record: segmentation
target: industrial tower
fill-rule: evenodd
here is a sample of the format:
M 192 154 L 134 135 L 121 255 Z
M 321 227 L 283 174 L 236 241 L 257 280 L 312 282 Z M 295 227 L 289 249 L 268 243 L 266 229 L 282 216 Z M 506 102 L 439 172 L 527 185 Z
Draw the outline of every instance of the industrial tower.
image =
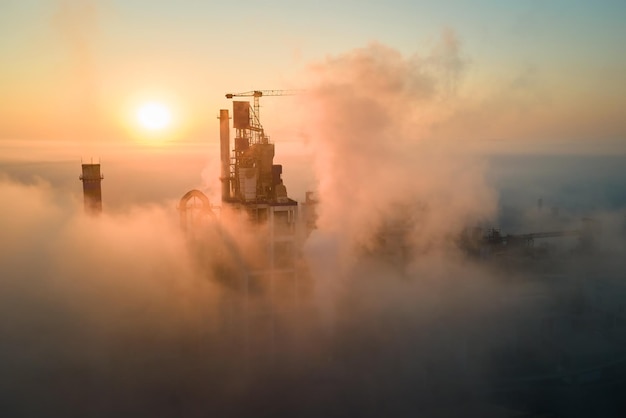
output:
M 251 273 L 251 278 L 261 280 L 269 274 L 271 280 L 277 276 L 284 278 L 295 278 L 296 274 L 295 260 L 298 247 L 296 225 L 298 213 L 298 202 L 288 197 L 286 188 L 282 179 L 283 165 L 274 164 L 275 147 L 265 132 L 259 118 L 259 97 L 264 96 L 294 95 L 296 91 L 270 90 L 254 90 L 256 91 L 226 95 L 227 98 L 250 96 L 254 98 L 254 108 L 246 101 L 233 101 L 233 126 L 235 130 L 234 148 L 231 150 L 229 112 L 225 109 L 220 110 L 220 135 L 222 198 L 223 204 L 246 213 L 252 223 L 266 226 L 265 248 L 266 262 Z
M 82 164 L 82 173 L 79 177 L 83 184 L 84 207 L 86 212 L 91 215 L 99 215 L 102 211 L 102 201 L 101 182 L 103 179 L 100 169 L 100 164 L 95 164 L 92 163 L 88 164 Z
M 243 330 L 243 340 L 241 345 L 256 361 L 271 360 L 276 355 L 276 347 L 286 344 L 276 344 L 278 340 L 285 342 L 295 335 L 297 327 L 292 321 L 299 316 L 295 314 L 302 307 L 301 302 L 309 287 L 306 272 L 299 258 L 302 238 L 297 227 L 298 211 L 298 202 L 288 197 L 286 188 L 282 180 L 283 166 L 274 163 L 275 145 L 266 134 L 259 118 L 259 97 L 264 96 L 276 96 L 294 94 L 286 91 L 256 91 L 226 95 L 227 98 L 246 96 L 254 98 L 254 108 L 246 101 L 234 101 L 232 125 L 235 133 L 234 144 L 230 141 L 231 121 L 227 108 L 220 110 L 221 197 L 223 212 L 235 217 L 249 234 L 244 240 L 253 240 L 240 254 L 243 267 L 243 279 L 230 284 L 246 297 L 229 299 L 233 302 L 228 312 L 241 312 L 243 321 L 234 328 Z M 244 305 L 237 305 L 238 301 L 244 301 Z M 225 301 L 229 300 L 225 293 Z

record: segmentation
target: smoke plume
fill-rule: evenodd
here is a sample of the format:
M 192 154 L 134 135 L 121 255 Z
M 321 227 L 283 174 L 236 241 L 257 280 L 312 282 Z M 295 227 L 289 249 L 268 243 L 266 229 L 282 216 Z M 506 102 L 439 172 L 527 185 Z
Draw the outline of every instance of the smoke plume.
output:
M 313 131 L 309 137 L 322 199 L 319 223 L 320 230 L 331 231 L 349 244 L 370 246 L 377 230 L 399 218 L 412 223 L 412 243 L 418 251 L 428 251 L 440 247 L 465 225 L 493 216 L 495 196 L 484 180 L 484 166 L 481 161 L 463 153 L 463 142 L 451 139 L 433 140 L 428 133 L 437 104 L 449 93 L 451 83 L 455 85 L 465 66 L 454 32 L 444 32 L 442 43 L 430 56 L 422 58 L 418 56 L 404 57 L 397 51 L 382 45 L 376 44 L 331 58 L 313 68 L 314 83 L 306 100 L 314 105 L 310 113 L 314 116 Z

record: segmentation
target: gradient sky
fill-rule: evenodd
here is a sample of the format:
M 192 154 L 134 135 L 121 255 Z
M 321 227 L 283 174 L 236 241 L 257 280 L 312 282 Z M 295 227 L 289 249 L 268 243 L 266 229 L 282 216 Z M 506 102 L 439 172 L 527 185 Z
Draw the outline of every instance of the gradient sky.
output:
M 258 89 L 298 88 L 307 83 L 309 65 L 377 42 L 406 55 L 426 55 L 435 47 L 443 32 L 450 31 L 460 40 L 461 54 L 467 64 L 458 95 L 463 110 L 451 116 L 449 124 L 459 124 L 455 134 L 471 129 L 471 135 L 486 140 L 567 140 L 610 143 L 612 150 L 626 151 L 626 24 L 626 2 L 622 1 L 421 1 L 392 0 L 385 2 L 347 1 L 246 1 L 224 2 L 188 1 L 167 2 L 106 0 L 96 1 L 3 0 L 0 6 L 0 140 L 88 140 L 135 141 L 139 134 L 132 115 L 143 100 L 161 99 L 173 107 L 177 124 L 173 139 L 181 141 L 216 140 L 218 110 L 229 105 L 223 96 L 225 92 Z M 481 120 L 504 121 L 489 129 L 481 129 Z

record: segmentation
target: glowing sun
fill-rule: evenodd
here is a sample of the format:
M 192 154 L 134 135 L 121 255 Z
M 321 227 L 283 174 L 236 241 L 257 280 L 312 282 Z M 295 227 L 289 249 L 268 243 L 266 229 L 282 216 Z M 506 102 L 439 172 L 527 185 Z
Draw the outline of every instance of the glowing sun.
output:
M 158 131 L 167 128 L 171 122 L 171 113 L 167 106 L 157 102 L 149 102 L 140 106 L 137 112 L 137 119 L 141 126 L 152 131 Z

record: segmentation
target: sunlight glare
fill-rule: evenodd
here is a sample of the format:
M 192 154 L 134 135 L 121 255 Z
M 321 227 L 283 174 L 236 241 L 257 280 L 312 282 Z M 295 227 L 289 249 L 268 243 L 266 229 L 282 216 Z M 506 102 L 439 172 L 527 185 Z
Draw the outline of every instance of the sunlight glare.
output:
M 137 112 L 137 117 L 141 126 L 149 130 L 156 131 L 161 130 L 169 126 L 171 122 L 171 111 L 164 105 L 157 102 L 150 102 L 142 105 Z

